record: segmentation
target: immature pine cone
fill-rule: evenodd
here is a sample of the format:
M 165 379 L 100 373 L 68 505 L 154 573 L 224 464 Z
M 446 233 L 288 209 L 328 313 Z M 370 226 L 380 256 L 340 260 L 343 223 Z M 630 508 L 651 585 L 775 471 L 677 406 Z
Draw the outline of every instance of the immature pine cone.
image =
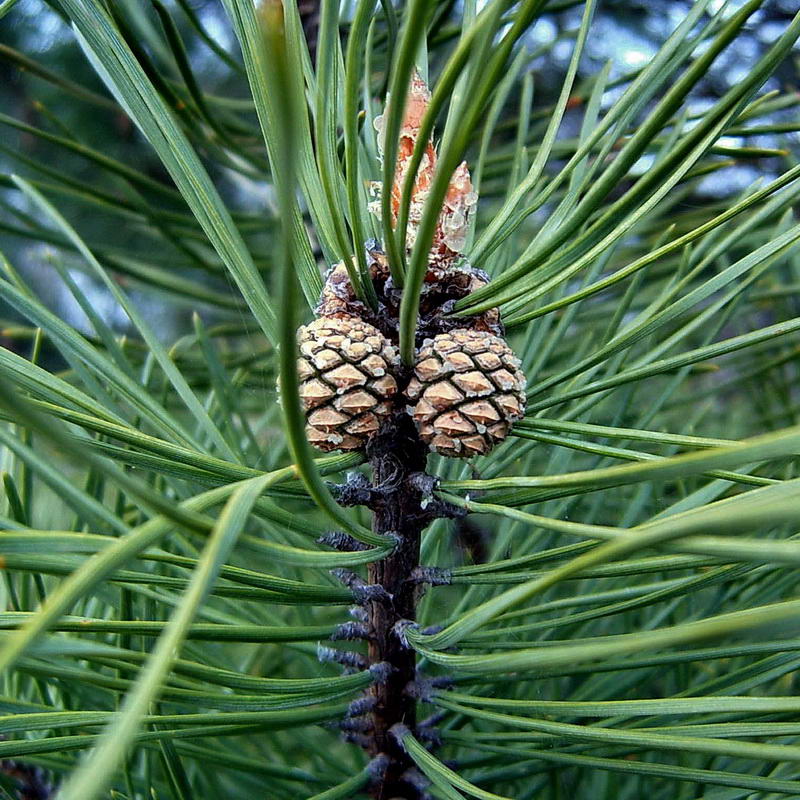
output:
M 415 373 L 407 388 L 407 397 L 415 404 L 409 410 L 415 421 L 421 437 L 434 451 L 447 456 L 465 458 L 486 453 L 507 435 L 513 422 L 523 415 L 525 404 L 525 379 L 520 369 L 520 361 L 501 337 L 486 332 L 469 329 L 456 329 L 426 341 L 418 352 Z
M 397 351 L 375 327 L 354 316 L 319 318 L 298 330 L 298 342 L 301 356 L 298 360 L 298 371 L 301 382 L 300 394 L 307 416 L 306 434 L 311 444 L 324 451 L 360 449 L 378 429 L 382 419 L 390 413 L 391 405 L 388 400 L 399 389 L 391 371 L 399 362 Z

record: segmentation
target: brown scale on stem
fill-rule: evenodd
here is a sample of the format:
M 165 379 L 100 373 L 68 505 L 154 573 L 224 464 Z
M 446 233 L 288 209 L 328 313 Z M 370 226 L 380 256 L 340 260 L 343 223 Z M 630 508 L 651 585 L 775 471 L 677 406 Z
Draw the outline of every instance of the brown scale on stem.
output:
M 426 449 L 419 440 L 414 424 L 406 414 L 398 413 L 382 427 L 380 432 L 366 447 L 373 474 L 373 486 L 381 490 L 380 502 L 374 504 L 373 531 L 384 534 L 393 532 L 398 538 L 398 544 L 391 556 L 368 565 L 368 583 L 382 585 L 392 599 L 387 602 L 370 602 L 367 609 L 371 635 L 368 648 L 369 663 L 389 663 L 393 669 L 386 681 L 372 685 L 371 692 L 376 702 L 373 710 L 369 749 L 371 755 L 386 754 L 390 757 L 383 778 L 374 789 L 373 797 L 382 798 L 402 797 L 417 800 L 417 792 L 403 781 L 403 773 L 414 764 L 389 733 L 394 724 L 401 722 L 413 729 L 416 722 L 416 702 L 403 691 L 415 679 L 416 661 L 414 650 L 404 646 L 394 630 L 400 620 L 415 620 L 419 586 L 408 578 L 418 564 L 421 534 L 429 519 L 419 513 L 423 497 L 413 480 L 414 473 L 424 472 L 427 459 Z
M 0 764 L 0 772 L 12 780 L 15 785 L 15 797 L 19 800 L 49 800 L 54 797 L 56 789 L 46 776 L 43 770 L 38 767 L 14 760 L 2 760 Z

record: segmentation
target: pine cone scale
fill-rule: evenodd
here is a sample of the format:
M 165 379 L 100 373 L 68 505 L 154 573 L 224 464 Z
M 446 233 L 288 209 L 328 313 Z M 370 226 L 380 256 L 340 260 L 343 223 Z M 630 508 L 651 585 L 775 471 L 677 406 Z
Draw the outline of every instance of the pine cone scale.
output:
M 400 364 L 396 350 L 375 327 L 354 316 L 321 317 L 298 331 L 299 349 L 298 372 L 301 382 L 299 394 L 307 415 L 306 433 L 310 443 L 322 450 L 359 450 L 379 428 L 381 420 L 391 413 L 391 404 L 386 401 L 397 393 L 398 385 L 391 372 Z
M 490 333 L 472 329 L 458 329 L 426 341 L 420 350 L 414 376 L 407 387 L 406 394 L 411 403 L 410 410 L 422 439 L 435 451 L 447 456 L 464 457 L 487 453 L 496 444 L 507 436 L 512 422 L 522 416 L 525 403 L 525 381 L 520 368 L 520 361 L 501 338 Z

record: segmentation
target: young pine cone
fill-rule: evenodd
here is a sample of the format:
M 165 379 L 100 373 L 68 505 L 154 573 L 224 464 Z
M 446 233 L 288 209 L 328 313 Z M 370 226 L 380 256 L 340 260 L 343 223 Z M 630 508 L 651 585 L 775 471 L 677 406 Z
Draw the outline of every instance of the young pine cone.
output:
M 354 316 L 321 317 L 298 329 L 300 393 L 307 419 L 306 434 L 311 444 L 324 451 L 360 449 L 378 429 L 383 418 L 390 413 L 391 405 L 388 401 L 398 390 L 392 371 L 399 363 L 397 351 L 375 327 Z
M 487 332 L 469 329 L 456 329 L 426 341 L 418 352 L 414 375 L 405 393 L 413 405 L 409 410 L 414 419 L 421 437 L 433 451 L 447 456 L 464 458 L 488 453 L 494 445 L 505 438 L 513 422 L 522 417 L 525 406 L 525 379 L 520 369 L 520 362 L 502 338 Z

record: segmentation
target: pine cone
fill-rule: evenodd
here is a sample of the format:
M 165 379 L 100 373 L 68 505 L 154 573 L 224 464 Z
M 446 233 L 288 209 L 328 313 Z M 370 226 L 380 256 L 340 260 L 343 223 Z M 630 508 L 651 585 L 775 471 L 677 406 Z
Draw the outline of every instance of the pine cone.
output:
M 502 338 L 487 332 L 462 328 L 439 335 L 423 344 L 418 353 L 414 376 L 407 387 L 406 396 L 415 404 L 409 410 L 415 421 L 421 437 L 434 452 L 453 457 L 468 457 L 488 453 L 494 445 L 505 438 L 513 422 L 522 417 L 525 405 L 525 379 L 520 369 L 520 361 Z
M 321 317 L 298 330 L 298 339 L 301 356 L 298 360 L 298 371 L 301 382 L 300 394 L 307 416 L 306 434 L 311 444 L 324 451 L 361 449 L 378 429 L 382 420 L 391 412 L 391 403 L 387 401 L 399 390 L 392 371 L 399 363 L 397 351 L 375 327 L 354 316 Z

